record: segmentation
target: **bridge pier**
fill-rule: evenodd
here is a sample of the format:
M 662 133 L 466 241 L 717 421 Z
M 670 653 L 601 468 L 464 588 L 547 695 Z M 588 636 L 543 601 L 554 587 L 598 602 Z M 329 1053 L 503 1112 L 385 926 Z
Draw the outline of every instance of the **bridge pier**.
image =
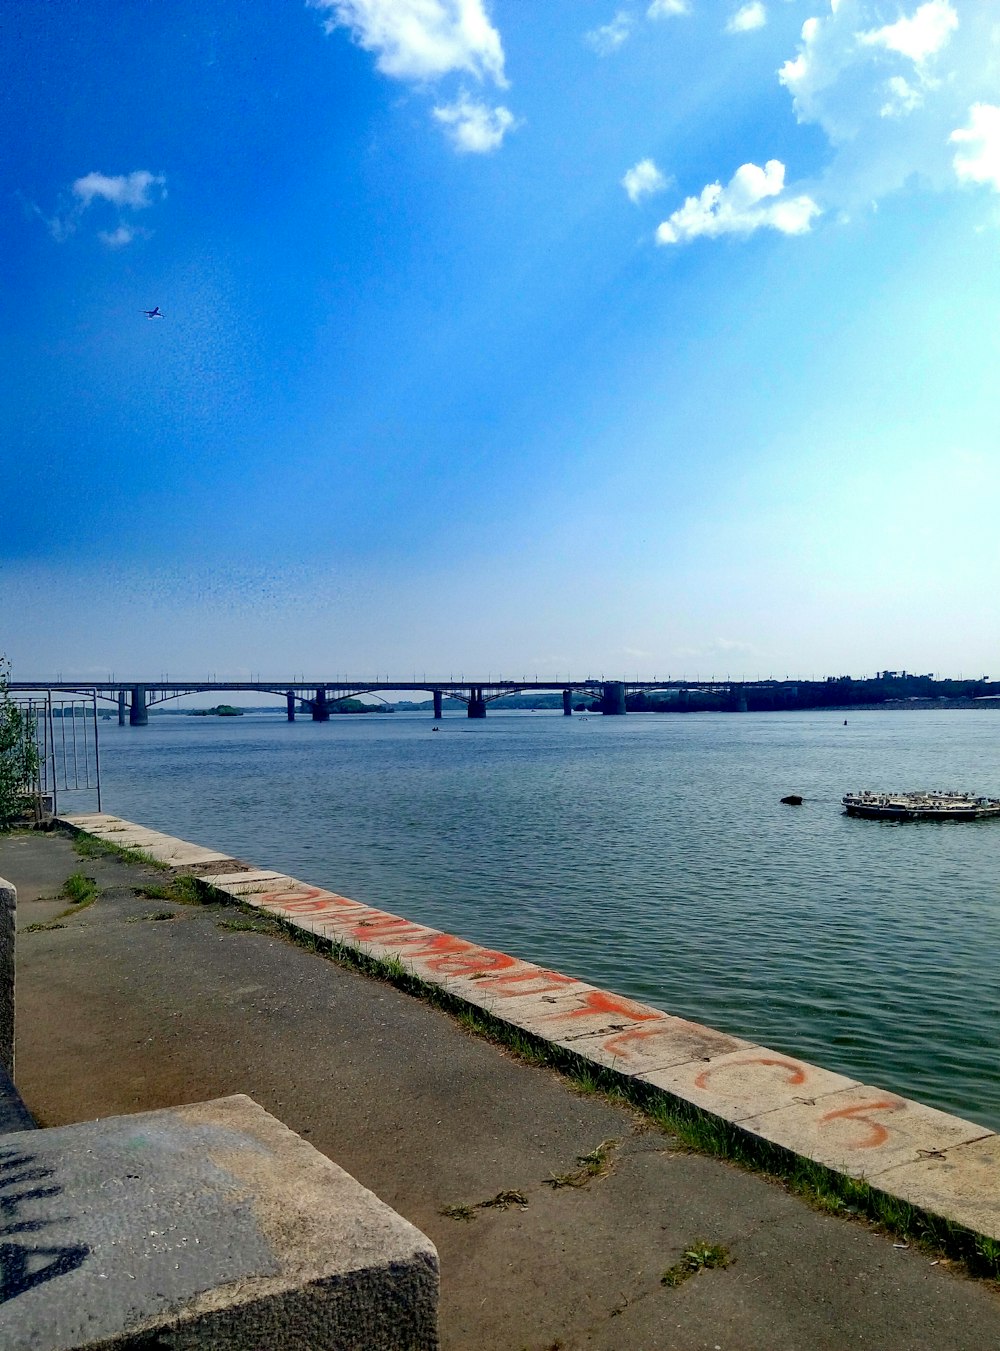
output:
M 603 682 L 602 689 L 601 712 L 605 715 L 626 715 L 625 692 L 625 686 L 623 682 L 617 681 Z
M 442 720 L 443 713 L 442 704 L 442 690 L 432 690 L 433 702 L 433 718 L 436 722 Z
M 131 703 L 129 713 L 129 723 L 133 726 L 146 726 L 148 722 L 148 713 L 146 701 L 146 686 L 136 685 L 131 688 Z
M 486 718 L 486 702 L 483 696 L 481 687 L 473 687 L 470 692 L 467 717 L 472 718 Z
M 572 716 L 572 691 L 565 688 L 562 692 L 562 703 L 564 716 Z
M 125 726 L 127 721 L 126 706 L 126 692 L 124 688 L 118 689 L 118 722 L 119 726 Z
M 317 686 L 315 697 L 312 707 L 312 720 L 315 722 L 324 722 L 329 720 L 330 714 L 327 699 L 327 692 L 325 686 Z
M 733 711 L 746 713 L 748 710 L 746 691 L 743 685 L 731 687 L 731 706 Z
M 295 722 L 295 696 L 292 690 L 287 690 L 286 695 L 287 722 Z

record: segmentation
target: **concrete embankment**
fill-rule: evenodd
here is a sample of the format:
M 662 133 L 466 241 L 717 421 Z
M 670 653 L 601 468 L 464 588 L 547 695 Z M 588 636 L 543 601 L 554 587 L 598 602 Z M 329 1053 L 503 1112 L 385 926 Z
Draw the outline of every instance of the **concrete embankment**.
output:
M 1000 1137 L 987 1128 L 755 1044 L 691 1022 L 559 973 L 364 905 L 327 890 L 267 869 L 218 872 L 228 861 L 223 856 L 109 816 L 73 816 L 66 823 L 102 839 L 140 849 L 170 866 L 186 865 L 221 894 L 270 913 L 295 926 L 380 961 L 400 960 L 409 972 L 464 1003 L 586 1061 L 656 1089 L 784 1150 L 875 1186 L 880 1190 L 993 1240 L 1000 1240 Z
M 567 1080 L 511 1059 L 433 1007 L 279 939 L 269 917 L 374 959 L 398 960 L 428 983 L 579 1061 L 694 1106 L 754 1139 L 833 1164 L 897 1197 L 911 1193 L 889 1183 L 919 1175 L 925 1188 L 917 1203 L 988 1236 L 997 1235 L 997 1186 L 974 1152 L 996 1155 L 991 1132 L 544 969 L 351 901 L 334 893 L 105 816 L 73 819 L 75 828 L 193 873 L 255 914 L 144 899 L 142 869 L 112 857 L 78 860 L 65 839 L 35 836 L 0 843 L 0 869 L 30 899 L 30 875 L 45 850 L 62 858 L 50 875 L 85 867 L 103 889 L 97 905 L 59 927 L 20 933 L 18 1079 L 27 1104 L 46 1125 L 247 1092 L 432 1238 L 441 1258 L 441 1342 L 452 1348 L 721 1348 L 725 1351 L 836 1351 L 845 1346 L 972 1348 L 1000 1344 L 1000 1303 L 990 1286 L 953 1278 L 944 1262 L 853 1222 L 818 1213 L 768 1180 L 685 1150 L 626 1107 L 576 1093 Z M 672 1288 L 660 1279 L 700 1242 L 728 1247 L 731 1263 Z M 943 1164 L 931 1194 L 925 1165 Z

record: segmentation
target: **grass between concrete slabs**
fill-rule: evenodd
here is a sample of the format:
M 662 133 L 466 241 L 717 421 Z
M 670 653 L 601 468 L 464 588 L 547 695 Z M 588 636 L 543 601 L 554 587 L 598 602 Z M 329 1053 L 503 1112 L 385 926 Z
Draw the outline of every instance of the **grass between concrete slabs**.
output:
M 133 846 L 118 845 L 99 837 L 88 834 L 78 829 L 73 838 L 73 845 L 77 854 L 82 857 L 114 856 L 129 862 L 151 867 L 164 872 L 172 871 L 169 864 L 162 862 L 146 851 Z
M 871 1225 L 943 1263 L 961 1263 L 970 1275 L 1000 1284 L 1000 1242 L 925 1211 L 862 1180 L 849 1177 L 776 1146 L 632 1076 L 597 1065 L 468 1004 L 414 974 L 397 955 L 376 959 L 336 940 L 321 938 L 279 915 L 266 915 L 191 874 L 179 870 L 155 895 L 182 904 L 222 903 L 242 917 L 219 922 L 224 929 L 279 935 L 342 966 L 387 983 L 450 1014 L 465 1030 L 498 1046 L 524 1064 L 552 1069 L 567 1077 L 577 1092 L 598 1095 L 611 1104 L 631 1109 L 674 1140 L 674 1148 L 718 1158 L 743 1169 L 764 1175 L 817 1210 Z M 172 869 L 144 852 L 77 832 L 73 841 L 79 855 L 109 854 L 168 872 Z M 590 1156 L 580 1157 L 581 1168 L 566 1178 L 596 1167 L 601 1173 L 610 1166 L 606 1157 L 595 1158 L 616 1142 L 605 1142 Z M 448 1209 L 454 1218 L 471 1218 L 475 1211 L 499 1204 L 497 1199 Z M 551 1178 L 549 1186 L 581 1185 Z M 147 887 L 138 893 L 149 896 L 155 888 Z

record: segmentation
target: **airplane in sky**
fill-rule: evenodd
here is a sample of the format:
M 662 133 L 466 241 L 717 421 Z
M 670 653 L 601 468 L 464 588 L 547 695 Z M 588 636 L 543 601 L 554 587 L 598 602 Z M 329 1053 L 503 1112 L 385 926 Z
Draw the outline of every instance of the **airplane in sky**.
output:
M 142 311 L 148 319 L 164 318 L 158 305 L 151 310 L 144 310 Z

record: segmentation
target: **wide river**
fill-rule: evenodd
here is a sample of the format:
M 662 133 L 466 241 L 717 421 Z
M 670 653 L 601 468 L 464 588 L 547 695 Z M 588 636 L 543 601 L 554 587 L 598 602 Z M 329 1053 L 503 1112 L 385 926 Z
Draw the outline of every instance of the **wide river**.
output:
M 1000 797 L 1000 713 L 985 711 L 586 716 L 492 711 L 483 722 L 448 714 L 436 733 L 429 713 L 333 717 L 326 725 L 255 714 L 236 719 L 154 716 L 145 730 L 100 723 L 104 806 L 108 811 L 323 885 L 356 899 L 543 964 L 1000 1129 L 1000 822 L 887 824 L 847 818 L 839 805 L 843 792 L 856 788 L 966 788 Z M 805 796 L 799 809 L 779 804 L 788 792 Z

